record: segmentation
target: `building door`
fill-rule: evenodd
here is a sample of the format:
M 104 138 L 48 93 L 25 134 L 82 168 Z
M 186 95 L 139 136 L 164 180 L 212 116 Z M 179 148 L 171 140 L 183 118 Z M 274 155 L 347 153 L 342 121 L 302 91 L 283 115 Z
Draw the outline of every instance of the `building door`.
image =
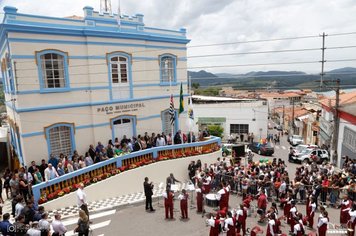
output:
M 116 57 L 112 57 L 110 61 L 111 71 L 111 91 L 112 99 L 116 100 L 121 99 L 126 99 L 130 98 L 130 83 L 128 73 L 129 66 L 127 58 L 122 56 L 118 56 Z
M 133 122 L 134 122 L 132 118 L 120 118 L 113 121 L 113 124 L 114 138 L 118 138 L 120 140 L 122 139 L 125 134 L 126 136 L 126 137 L 131 139 L 134 135 L 134 128 Z

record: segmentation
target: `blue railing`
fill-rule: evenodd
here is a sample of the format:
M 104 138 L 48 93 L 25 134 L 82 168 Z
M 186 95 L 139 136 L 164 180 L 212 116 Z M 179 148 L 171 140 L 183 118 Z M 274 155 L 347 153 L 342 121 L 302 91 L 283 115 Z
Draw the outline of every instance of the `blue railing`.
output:
M 120 168 L 127 167 L 141 162 L 149 163 L 155 160 L 157 160 L 167 155 L 167 153 L 173 153 L 170 155 L 179 155 L 190 156 L 213 152 L 220 148 L 221 139 L 217 137 L 211 137 L 210 139 L 203 141 L 168 146 L 156 147 L 123 155 L 106 160 L 58 177 L 49 181 L 38 184 L 32 187 L 32 189 L 35 201 L 37 202 L 41 199 L 42 201 L 51 200 L 51 194 L 59 191 L 65 194 L 75 185 L 86 180 L 95 178 L 96 176 L 114 171 Z M 66 188 L 67 191 L 63 192 Z

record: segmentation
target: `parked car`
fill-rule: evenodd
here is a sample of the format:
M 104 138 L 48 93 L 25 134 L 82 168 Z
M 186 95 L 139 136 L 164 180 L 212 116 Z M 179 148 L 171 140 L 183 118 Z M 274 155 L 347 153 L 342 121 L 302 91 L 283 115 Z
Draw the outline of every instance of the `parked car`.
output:
M 291 138 L 290 144 L 293 146 L 295 146 L 299 144 L 303 144 L 304 142 L 302 136 L 298 135 L 292 135 Z
M 322 149 L 318 149 L 308 148 L 304 150 L 297 156 L 294 156 L 292 157 L 295 162 L 299 162 L 302 163 L 302 162 L 306 163 L 310 163 L 314 160 L 316 160 L 317 163 L 321 163 L 325 161 L 330 161 L 329 155 L 328 151 Z
M 262 144 L 258 142 L 253 142 L 249 147 L 251 151 L 259 154 L 260 155 L 268 155 L 272 156 L 274 152 L 274 148 L 271 144 L 271 143 Z
M 283 129 L 281 125 L 277 125 L 276 127 L 275 125 L 275 129 L 279 131 L 283 131 Z

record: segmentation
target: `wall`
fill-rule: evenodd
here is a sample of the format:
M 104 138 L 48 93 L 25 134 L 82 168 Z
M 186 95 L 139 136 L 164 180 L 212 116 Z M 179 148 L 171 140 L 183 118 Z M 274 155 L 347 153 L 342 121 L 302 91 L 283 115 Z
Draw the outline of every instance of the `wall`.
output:
M 230 134 L 230 124 L 249 124 L 249 132 L 253 132 L 256 138 L 262 137 L 266 137 L 267 133 L 268 115 L 268 105 L 262 105 L 262 101 L 258 101 L 256 102 L 247 102 L 245 103 L 241 102 L 231 103 L 209 104 L 193 104 L 194 110 L 195 119 L 197 122 L 199 117 L 222 117 L 226 119 L 224 130 L 224 138 L 226 139 Z M 257 120 L 253 121 L 254 117 Z M 262 130 L 260 133 L 260 128 Z
M 100 183 L 91 185 L 84 189 L 87 195 L 89 202 L 105 199 L 118 196 L 140 192 L 143 192 L 143 183 L 146 176 L 157 185 L 162 182 L 165 184 L 166 178 L 171 172 L 179 180 L 187 183 L 188 177 L 187 167 L 191 161 L 202 160 L 202 164 L 206 163 L 210 164 L 215 162 L 217 158 L 221 156 L 221 150 L 209 154 L 190 157 L 159 162 L 131 170 L 126 171 L 110 178 L 102 181 Z M 47 211 L 61 208 L 76 204 L 76 193 L 74 192 L 44 204 L 43 205 Z
M 354 146 L 356 143 L 356 126 L 341 118 L 340 119 L 339 131 L 338 140 L 338 151 L 337 149 L 338 157 L 338 162 L 337 164 L 339 167 L 342 166 L 343 162 L 342 156 L 347 155 L 352 159 L 356 159 L 356 147 Z M 354 145 L 345 145 L 344 140 L 344 134 L 345 128 L 349 129 L 350 135 Z

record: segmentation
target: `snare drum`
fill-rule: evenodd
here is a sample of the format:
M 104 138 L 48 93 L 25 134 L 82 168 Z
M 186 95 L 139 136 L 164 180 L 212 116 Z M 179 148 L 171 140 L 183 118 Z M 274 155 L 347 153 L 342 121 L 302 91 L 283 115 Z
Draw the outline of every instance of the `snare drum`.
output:
M 207 194 L 206 197 L 206 205 L 212 207 L 217 207 L 219 205 L 219 201 L 217 199 L 215 194 Z

